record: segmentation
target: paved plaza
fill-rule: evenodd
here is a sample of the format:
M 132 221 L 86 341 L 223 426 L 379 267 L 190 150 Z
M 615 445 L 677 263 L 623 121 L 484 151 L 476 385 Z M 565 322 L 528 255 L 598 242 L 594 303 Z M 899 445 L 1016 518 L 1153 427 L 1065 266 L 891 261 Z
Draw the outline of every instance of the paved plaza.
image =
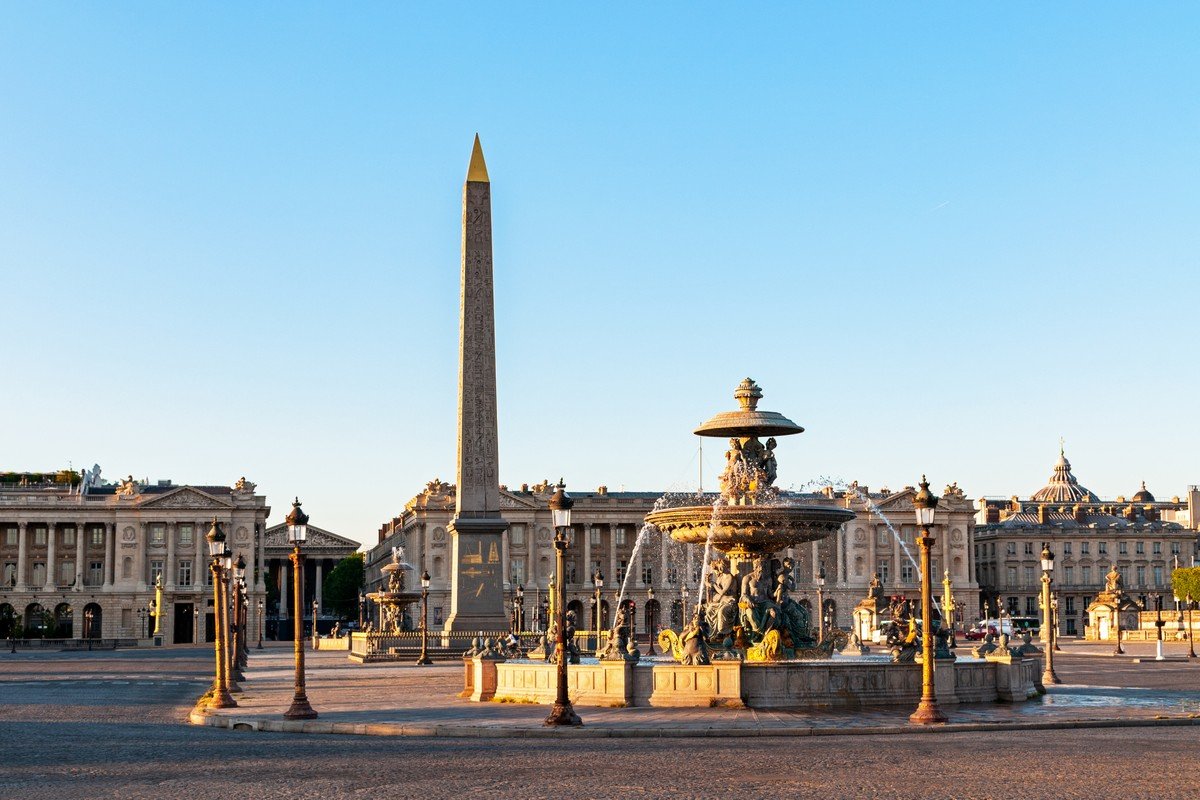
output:
M 193 703 L 208 685 L 212 651 L 200 647 L 96 653 L 0 653 L 0 798 L 337 797 L 456 797 L 480 793 L 493 797 L 551 798 L 567 794 L 590 798 L 675 797 L 1001 798 L 1020 793 L 1043 797 L 1088 798 L 1110 795 L 1117 783 L 1124 798 L 1190 797 L 1200 732 L 1186 717 L 1200 709 L 1200 665 L 1184 663 L 1134 664 L 1131 657 L 1151 649 L 1132 645 L 1130 658 L 1113 660 L 1100 646 L 1067 645 L 1058 669 L 1066 683 L 1043 700 L 1017 706 L 951 709 L 951 719 L 1000 726 L 959 732 L 874 735 L 867 727 L 894 728 L 905 712 L 825 715 L 714 712 L 721 722 L 754 731 L 768 725 L 841 726 L 860 735 L 842 736 L 651 738 L 615 739 L 596 734 L 561 740 L 523 737 L 313 735 L 219 729 L 185 724 Z M 477 728 L 501 729 L 541 719 L 544 707 L 467 703 L 452 697 L 461 679 L 458 665 L 353 667 L 342 653 L 311 653 L 310 697 L 322 717 L 315 723 L 373 721 L 411 724 L 413 719 L 470 722 Z M 288 699 L 290 649 L 253 650 L 240 712 L 278 720 Z M 587 730 L 623 726 L 710 725 L 714 719 L 695 711 L 582 708 Z M 1010 726 L 1067 719 L 1139 726 L 1031 730 Z M 1153 717 L 1171 717 L 1175 724 L 1155 724 Z

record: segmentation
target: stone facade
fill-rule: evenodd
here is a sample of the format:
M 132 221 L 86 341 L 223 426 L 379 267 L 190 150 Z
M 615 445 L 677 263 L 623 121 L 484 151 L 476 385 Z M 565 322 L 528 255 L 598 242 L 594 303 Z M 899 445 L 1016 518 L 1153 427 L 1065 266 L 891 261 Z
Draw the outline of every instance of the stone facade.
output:
M 253 484 L 242 479 L 233 486 L 180 486 L 164 480 L 153 484 L 129 479 L 112 484 L 99 480 L 99 468 L 81 473 L 59 473 L 58 480 L 28 475 L 0 485 L 0 626 L 17 614 L 25 627 L 61 638 L 110 638 L 145 639 L 155 628 L 147 610 L 154 599 L 156 578 L 161 576 L 164 587 L 162 633 L 166 643 L 210 640 L 213 634 L 211 577 L 205 537 L 215 517 L 222 526 L 235 557 L 245 558 L 250 597 L 248 627 L 254 632 L 259 622 L 258 603 L 264 596 L 264 527 L 270 509 Z
M 1193 485 L 1185 496 L 1159 502 L 1144 486 L 1130 496 L 1104 500 L 1078 483 L 1063 452 L 1047 485 L 1028 499 L 979 499 L 974 548 L 980 600 L 994 617 L 1001 605 L 1015 615 L 1040 616 L 1041 567 L 1039 554 L 1046 543 L 1055 557 L 1052 589 L 1058 593 L 1059 634 L 1085 636 L 1088 626 L 1087 611 L 1104 588 L 1106 574 L 1114 567 L 1121 574 L 1125 595 L 1145 608 L 1148 596 L 1157 592 L 1171 598 L 1171 570 L 1176 566 L 1190 566 L 1197 553 L 1197 521 L 1200 517 L 1200 490 Z
M 305 557 L 303 587 L 304 596 L 302 606 L 305 611 L 304 629 L 311 631 L 313 601 L 317 603 L 318 629 L 325 634 L 338 617 L 326 611 L 323 601 L 322 590 L 324 579 L 339 562 L 359 550 L 359 543 L 310 524 L 303 550 Z M 264 637 L 277 640 L 290 640 L 294 632 L 294 624 L 291 619 L 294 578 L 290 557 L 292 546 L 289 541 L 286 522 L 265 529 L 265 568 L 274 589 L 267 610 Z
M 604 575 L 601 628 L 609 628 L 611 609 L 628 573 L 627 593 L 636 603 L 636 628 L 640 636 L 665 626 L 678 627 L 683 588 L 694 603 L 700 579 L 704 546 L 664 543 L 658 535 L 649 535 L 635 558 L 634 549 L 646 515 L 653 509 L 662 492 L 609 492 L 605 486 L 590 493 L 567 488 L 575 502 L 570 543 L 565 558 L 567 605 L 576 611 L 581 631 L 595 629 L 593 575 L 598 568 Z M 797 591 L 815 608 L 816 600 L 815 578 L 822 563 L 826 571 L 825 602 L 835 625 L 849 627 L 854 606 L 865 596 L 873 574 L 880 571 L 885 595 L 919 599 L 919 574 L 911 489 L 872 492 L 856 483 L 839 491 L 829 486 L 807 497 L 806 502 L 849 508 L 859 515 L 832 538 L 787 550 L 796 563 Z M 422 568 L 430 572 L 429 626 L 440 627 L 451 604 L 449 524 L 454 512 L 455 486 L 435 480 L 405 505 L 405 510 L 378 530 L 378 544 L 366 553 L 366 578 L 369 592 L 380 588 L 380 568 L 390 560 L 392 546 L 405 546 L 406 556 L 417 574 L 408 576 L 414 586 Z M 549 481 L 513 490 L 501 486 L 501 511 L 509 524 L 498 551 L 506 607 L 511 617 L 516 586 L 524 587 L 523 630 L 538 630 L 545 626 L 548 582 L 554 570 L 553 527 L 547 502 L 554 489 Z M 932 531 L 935 541 L 932 563 L 939 593 L 944 572 L 949 570 L 959 608 L 959 619 L 973 619 L 978 613 L 978 588 L 972 580 L 973 504 L 954 486 L 945 488 Z

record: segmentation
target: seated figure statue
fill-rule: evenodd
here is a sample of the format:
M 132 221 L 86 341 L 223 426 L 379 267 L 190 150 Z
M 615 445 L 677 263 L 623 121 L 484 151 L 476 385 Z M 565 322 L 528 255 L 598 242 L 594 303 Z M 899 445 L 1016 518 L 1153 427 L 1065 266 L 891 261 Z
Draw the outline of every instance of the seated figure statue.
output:
M 780 611 L 783 625 L 787 630 L 791 639 L 795 646 L 810 638 L 809 630 L 811 621 L 809 612 L 790 595 L 795 587 L 793 558 L 784 558 L 777 574 L 775 599 Z
M 710 655 L 707 643 L 708 634 L 707 625 L 698 610 L 690 623 L 684 627 L 679 639 L 680 647 L 682 651 L 679 663 L 685 665 L 701 665 L 710 663 Z
M 705 609 L 705 618 L 712 636 L 722 638 L 732 632 L 738 616 L 738 603 L 735 594 L 736 581 L 734 576 L 727 571 L 727 566 L 724 559 L 712 559 L 707 579 L 709 599 Z
M 743 578 L 739 603 L 741 625 L 749 637 L 755 642 L 759 641 L 765 633 L 778 627 L 780 620 L 779 608 L 769 591 L 770 577 L 765 574 L 763 559 L 756 558 L 751 572 Z

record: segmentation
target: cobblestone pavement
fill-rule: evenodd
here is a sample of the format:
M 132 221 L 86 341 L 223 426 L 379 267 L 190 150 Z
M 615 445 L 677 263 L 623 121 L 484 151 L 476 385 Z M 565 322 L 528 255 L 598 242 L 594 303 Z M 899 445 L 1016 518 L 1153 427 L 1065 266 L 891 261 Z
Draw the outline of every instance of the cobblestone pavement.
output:
M 111 654 L 0 654 L 0 797 L 7 798 L 237 798 L 561 798 L 765 798 L 810 797 L 883 800 L 906 798 L 1006 799 L 1015 794 L 1068 799 L 1120 795 L 1123 799 L 1192 797 L 1200 727 L 1076 729 L 1048 731 L 1001 730 L 928 736 L 873 736 L 748 739 L 616 740 L 435 739 L 230 732 L 180 724 L 195 697 L 206 687 L 211 650 L 172 649 Z M 394 709 L 418 709 L 457 680 L 455 667 L 358 669 L 343 674 L 332 660 L 328 679 L 317 669 L 310 689 L 314 704 L 324 715 L 337 683 L 346 680 Z M 1185 664 L 1135 665 L 1122 661 L 1066 655 L 1059 671 L 1064 679 L 1113 686 L 1128 680 L 1137 692 L 1110 691 L 1110 714 L 1122 714 L 1120 701 L 1129 695 L 1195 694 L 1200 668 Z M 286 673 L 287 650 L 254 653 L 245 699 L 254 698 L 256 671 Z M 582 709 L 588 722 L 599 709 Z

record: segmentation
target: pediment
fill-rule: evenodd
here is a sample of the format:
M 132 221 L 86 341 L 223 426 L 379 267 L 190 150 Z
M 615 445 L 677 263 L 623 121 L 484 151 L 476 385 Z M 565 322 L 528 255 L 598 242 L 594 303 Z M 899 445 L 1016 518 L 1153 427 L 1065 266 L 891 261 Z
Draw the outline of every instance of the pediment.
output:
M 309 524 L 304 549 L 330 549 L 345 550 L 351 552 L 357 551 L 362 545 L 358 542 Z M 265 533 L 265 543 L 267 547 L 291 548 L 286 524 L 280 524 L 267 529 Z
M 144 500 L 138 504 L 139 509 L 151 508 L 158 509 L 198 509 L 223 510 L 236 508 L 234 504 L 226 500 L 220 499 L 191 487 L 184 486 L 165 494 Z
M 501 491 L 500 496 L 500 501 L 501 510 L 535 510 L 539 507 L 531 498 L 521 497 L 506 491 Z

